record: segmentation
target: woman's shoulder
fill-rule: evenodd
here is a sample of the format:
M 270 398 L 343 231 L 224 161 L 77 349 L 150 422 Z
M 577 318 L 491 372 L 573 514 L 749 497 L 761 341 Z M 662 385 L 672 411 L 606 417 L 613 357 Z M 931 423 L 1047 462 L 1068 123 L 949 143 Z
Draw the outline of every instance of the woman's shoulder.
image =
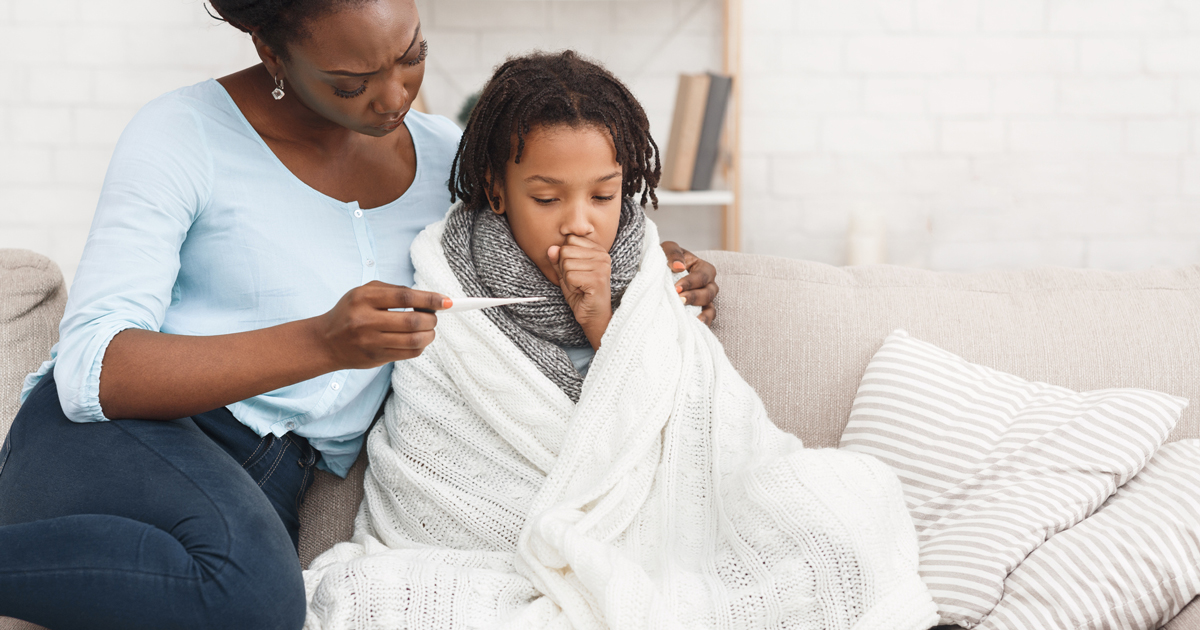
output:
M 141 139 L 159 145 L 170 144 L 201 145 L 206 144 L 205 139 L 215 122 L 221 127 L 229 129 L 234 120 L 229 110 L 228 97 L 223 88 L 214 80 L 210 79 L 197 84 L 177 89 L 157 97 L 145 104 L 130 121 L 122 135 L 122 144 Z
M 413 138 L 416 149 L 418 165 L 418 179 L 414 183 L 415 188 L 433 196 L 438 200 L 430 206 L 430 213 L 424 218 L 430 221 L 442 216 L 450 203 L 449 192 L 446 184 L 462 133 L 458 127 L 446 117 L 411 111 L 406 115 L 405 122 Z
M 117 191 L 141 190 L 143 194 L 155 186 L 159 187 L 163 199 L 176 198 L 194 200 L 189 207 L 194 211 L 201 207 L 212 193 L 218 170 L 226 174 L 246 172 L 247 160 L 262 160 L 254 144 L 256 136 L 222 85 L 215 80 L 209 79 L 196 84 L 176 89 L 156 97 L 140 108 L 123 130 L 112 155 L 101 202 L 107 201 Z
M 427 113 L 412 109 L 406 114 L 405 122 L 409 125 L 418 125 L 424 132 L 454 139 L 456 144 L 462 133 L 461 129 L 447 117 L 440 115 Z
M 154 98 L 142 107 L 134 119 L 145 118 L 167 119 L 217 117 L 226 119 L 229 115 L 229 98 L 223 87 L 215 80 L 209 79 L 196 84 L 176 89 Z

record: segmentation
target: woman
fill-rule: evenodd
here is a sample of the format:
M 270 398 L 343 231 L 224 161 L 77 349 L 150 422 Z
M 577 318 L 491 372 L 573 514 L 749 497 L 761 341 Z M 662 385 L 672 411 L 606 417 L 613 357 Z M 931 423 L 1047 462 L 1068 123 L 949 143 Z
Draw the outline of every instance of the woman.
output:
M 296 554 L 299 504 L 317 466 L 343 475 L 360 450 L 363 433 L 387 393 L 391 362 L 416 357 L 433 340 L 437 314 L 393 309 L 440 310 L 450 303 L 444 296 L 407 289 L 413 278 L 408 246 L 424 225 L 442 216 L 451 203 L 445 185 L 459 132 L 446 120 L 407 111 L 421 83 L 427 49 L 413 0 L 217 0 L 211 3 L 224 20 L 251 34 L 263 64 L 165 95 L 145 107 L 129 125 L 117 146 L 72 290 L 54 358 L 27 381 L 24 404 L 0 453 L 0 613 L 56 628 L 298 628 L 304 620 L 304 591 Z M 679 285 L 688 302 L 708 306 L 716 292 L 712 267 L 666 243 L 673 264 L 694 272 Z

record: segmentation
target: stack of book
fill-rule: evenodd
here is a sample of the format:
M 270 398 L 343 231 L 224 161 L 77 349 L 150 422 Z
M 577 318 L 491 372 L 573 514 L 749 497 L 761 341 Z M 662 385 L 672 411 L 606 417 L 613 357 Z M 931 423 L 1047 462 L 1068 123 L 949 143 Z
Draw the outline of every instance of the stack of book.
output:
M 669 191 L 710 190 L 719 155 L 721 136 L 732 85 L 731 77 L 709 73 L 696 75 L 681 75 L 660 185 Z

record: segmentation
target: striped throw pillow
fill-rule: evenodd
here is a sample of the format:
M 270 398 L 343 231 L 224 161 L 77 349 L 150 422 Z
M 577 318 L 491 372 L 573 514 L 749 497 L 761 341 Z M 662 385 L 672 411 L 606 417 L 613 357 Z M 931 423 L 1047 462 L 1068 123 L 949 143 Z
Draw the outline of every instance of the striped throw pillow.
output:
M 1003 595 L 1005 577 L 1049 537 L 1081 521 L 1147 464 L 1175 424 L 1187 401 L 1167 394 L 1139 389 L 1113 389 L 1079 393 L 1049 384 L 1032 382 L 970 362 L 898 330 L 891 334 L 869 363 L 856 396 L 840 447 L 876 456 L 894 469 L 902 483 L 920 543 L 920 572 L 939 608 L 942 623 L 974 627 L 989 614 Z
M 1116 492 L 1095 513 L 1073 527 L 1054 536 L 1026 558 L 1006 580 L 1003 599 L 976 630 L 1028 630 L 1051 628 L 1094 629 L 1155 629 L 1171 619 L 1200 592 L 1200 439 L 1164 444 L 1141 472 Z

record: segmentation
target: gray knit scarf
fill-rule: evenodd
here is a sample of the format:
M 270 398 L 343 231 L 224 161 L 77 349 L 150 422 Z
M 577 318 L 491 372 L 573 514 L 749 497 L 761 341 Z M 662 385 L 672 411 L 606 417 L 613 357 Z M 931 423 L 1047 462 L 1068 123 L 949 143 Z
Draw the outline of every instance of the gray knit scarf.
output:
M 449 264 L 468 297 L 546 297 L 542 301 L 485 309 L 484 313 L 553 382 L 574 401 L 578 403 L 583 379 L 562 347 L 585 347 L 590 345 L 559 287 L 549 281 L 515 241 L 506 218 L 487 210 L 470 210 L 460 205 L 447 217 L 442 242 Z M 612 307 L 615 311 L 625 290 L 638 270 L 642 254 L 645 220 L 644 211 L 627 198 L 623 204 L 616 238 L 610 250 Z

